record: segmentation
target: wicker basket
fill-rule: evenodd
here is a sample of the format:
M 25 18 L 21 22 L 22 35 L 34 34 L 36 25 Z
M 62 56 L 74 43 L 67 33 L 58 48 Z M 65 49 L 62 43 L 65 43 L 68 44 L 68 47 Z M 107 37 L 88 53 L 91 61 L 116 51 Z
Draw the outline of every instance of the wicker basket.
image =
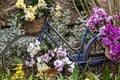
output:
M 105 51 L 105 56 L 109 59 L 111 60 L 110 55 L 110 51 L 109 47 L 104 47 L 106 48 Z M 119 63 L 120 61 L 116 55 L 116 61 L 115 59 L 114 63 Z
M 41 17 L 40 19 L 36 19 L 30 22 L 24 23 L 26 24 L 22 26 L 22 29 L 24 29 L 26 35 L 27 34 L 34 34 L 40 32 L 42 28 L 44 23 L 45 17 Z
M 105 47 L 105 55 L 109 60 L 110 58 L 110 51 L 109 47 Z

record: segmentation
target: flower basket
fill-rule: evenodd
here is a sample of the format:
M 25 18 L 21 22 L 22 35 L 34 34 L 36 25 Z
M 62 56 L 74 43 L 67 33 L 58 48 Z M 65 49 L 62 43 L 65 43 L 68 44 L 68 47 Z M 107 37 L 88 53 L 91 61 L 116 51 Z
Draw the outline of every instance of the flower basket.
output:
M 109 47 L 105 47 L 105 55 L 109 60 L 110 58 L 110 51 Z
M 45 17 L 41 17 L 40 19 L 34 19 L 33 21 L 25 23 L 22 27 L 23 30 L 24 28 L 25 34 L 33 34 L 37 33 L 41 31 L 45 20 Z
M 110 50 L 109 47 L 105 47 L 105 56 L 109 59 L 111 60 Z M 115 59 L 116 57 L 115 62 L 115 63 L 119 63 L 120 61 L 116 55 Z

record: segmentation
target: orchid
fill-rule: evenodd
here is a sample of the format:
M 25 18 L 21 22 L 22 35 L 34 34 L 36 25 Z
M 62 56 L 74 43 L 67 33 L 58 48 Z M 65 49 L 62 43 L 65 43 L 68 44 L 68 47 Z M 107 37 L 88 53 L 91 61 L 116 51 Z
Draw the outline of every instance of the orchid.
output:
M 41 59 L 42 61 L 48 63 L 51 59 L 51 57 L 47 54 L 43 55 L 42 54 Z
M 57 57 L 63 57 L 61 56 L 65 57 L 67 54 L 66 50 L 64 50 L 58 49 L 56 53 L 57 53 Z
M 41 47 L 39 46 L 41 46 L 39 41 L 37 39 L 34 43 L 30 43 L 27 49 L 27 50 L 29 54 L 27 55 L 26 56 L 25 65 L 30 67 L 34 67 L 34 65 L 36 65 L 38 73 L 36 76 L 43 76 L 43 73 L 48 71 L 48 73 L 50 69 L 51 70 L 52 68 L 56 70 L 58 72 L 62 71 L 64 66 L 68 66 L 68 71 L 73 72 L 74 67 L 75 67 L 73 62 L 69 60 L 70 59 L 66 57 L 68 53 L 67 53 L 66 49 L 61 48 L 63 47 L 56 48 L 52 50 L 48 50 L 47 52 L 42 53 L 42 54 L 37 56 L 38 52 L 41 51 Z
M 62 71 L 63 70 L 64 62 L 61 60 L 58 59 L 55 61 L 54 62 L 55 69 L 59 70 L 57 71 Z
M 115 26 L 116 25 L 110 24 L 112 23 L 107 23 L 105 26 L 105 28 L 103 28 L 102 32 L 99 32 L 103 34 L 101 34 L 102 36 L 102 44 L 103 44 L 109 47 L 110 51 L 110 53 L 111 57 L 110 57 L 112 61 L 120 60 L 119 55 L 120 57 L 119 52 L 120 54 L 120 42 L 119 44 L 120 36 L 120 28 Z
M 103 44 L 108 47 L 109 47 L 110 51 L 110 58 L 113 62 L 114 61 L 120 60 L 120 28 L 116 26 L 115 25 L 112 21 L 112 20 L 116 19 L 120 19 L 120 14 L 109 16 L 108 15 L 104 9 L 103 8 L 95 7 L 94 9 L 93 7 L 93 12 L 89 18 L 86 24 L 91 30 L 94 30 L 101 24 L 104 26 L 100 28 L 99 31 L 99 35 L 101 36 L 102 40 L 102 44 Z
M 23 71 L 22 72 L 23 64 L 17 64 L 17 67 L 14 68 L 15 72 L 15 74 L 12 74 L 14 75 L 10 78 L 13 80 L 21 79 L 19 80 L 21 80 L 25 78 L 25 75 Z
M 92 12 L 93 10 L 93 12 L 89 18 L 86 24 L 90 29 L 91 30 L 96 30 L 96 27 L 103 22 L 106 21 L 107 17 L 107 13 L 106 12 L 103 8 L 96 7 L 94 8 L 93 8 Z
M 37 39 L 35 42 L 36 43 L 30 43 L 27 49 L 28 52 L 30 53 L 31 57 L 34 57 L 38 52 L 39 51 L 41 50 L 40 45 L 39 47 L 40 43 Z
M 27 65 L 31 67 L 35 64 L 35 62 L 32 58 L 31 60 L 27 60 L 25 61 L 25 65 Z

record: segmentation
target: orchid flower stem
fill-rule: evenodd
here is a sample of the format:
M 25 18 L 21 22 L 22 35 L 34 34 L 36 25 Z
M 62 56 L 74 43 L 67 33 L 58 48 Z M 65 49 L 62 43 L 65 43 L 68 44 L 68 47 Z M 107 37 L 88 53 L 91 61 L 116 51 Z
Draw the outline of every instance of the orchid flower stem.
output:
M 99 1 L 98 0 L 94 0 L 95 4 L 99 7 L 102 7 Z
M 84 1 L 86 8 L 86 9 L 88 13 L 89 16 L 91 12 L 89 8 L 88 4 L 86 0 L 84 0 Z
M 80 3 L 82 7 L 85 11 L 87 13 L 85 6 L 82 1 L 83 0 L 79 0 Z
M 77 12 L 79 16 L 80 18 L 81 16 L 81 15 L 76 5 L 74 0 L 72 0 L 74 7 Z
M 111 6 L 109 0 L 106 0 L 107 7 L 107 11 L 109 15 L 113 15 L 112 14 Z

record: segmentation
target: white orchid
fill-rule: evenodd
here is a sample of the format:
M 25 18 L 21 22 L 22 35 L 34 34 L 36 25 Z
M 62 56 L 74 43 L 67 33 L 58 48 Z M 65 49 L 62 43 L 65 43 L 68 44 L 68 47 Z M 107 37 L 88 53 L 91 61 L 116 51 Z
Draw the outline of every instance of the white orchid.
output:
M 37 39 L 34 44 L 37 46 L 41 45 L 40 44 L 40 43 Z
M 37 68 L 38 72 L 42 72 L 48 69 L 49 67 L 44 63 L 40 63 L 42 64 L 38 63 L 37 64 Z
M 38 52 L 39 51 L 41 50 L 40 46 L 40 42 L 37 40 L 36 39 L 35 43 L 30 43 L 27 49 L 28 52 L 30 53 L 31 57 L 34 57 Z
M 57 48 L 56 49 L 55 47 L 54 52 L 57 52 Z
M 62 50 L 62 47 L 59 47 L 58 50 Z
M 85 78 L 85 80 L 91 80 L 89 78 Z
M 75 67 L 75 64 L 73 62 L 70 66 L 69 64 L 70 68 L 69 66 L 68 71 L 70 71 L 72 74 Z
M 65 64 L 69 65 L 68 72 L 69 70 L 72 74 L 75 67 L 75 63 L 71 61 L 70 61 L 68 57 L 66 57 L 62 60 L 66 63 Z
M 35 47 L 33 43 L 30 43 L 27 49 L 28 52 L 31 52 L 34 48 Z
M 31 57 L 33 57 L 39 52 L 37 50 L 33 49 L 30 53 Z
M 66 57 L 62 60 L 67 64 L 68 64 L 68 65 L 73 63 L 74 62 L 70 61 L 68 57 Z
M 37 62 L 40 63 L 41 63 L 41 57 L 37 57 Z
M 41 50 L 40 46 L 37 46 L 33 48 L 37 51 L 40 51 Z

